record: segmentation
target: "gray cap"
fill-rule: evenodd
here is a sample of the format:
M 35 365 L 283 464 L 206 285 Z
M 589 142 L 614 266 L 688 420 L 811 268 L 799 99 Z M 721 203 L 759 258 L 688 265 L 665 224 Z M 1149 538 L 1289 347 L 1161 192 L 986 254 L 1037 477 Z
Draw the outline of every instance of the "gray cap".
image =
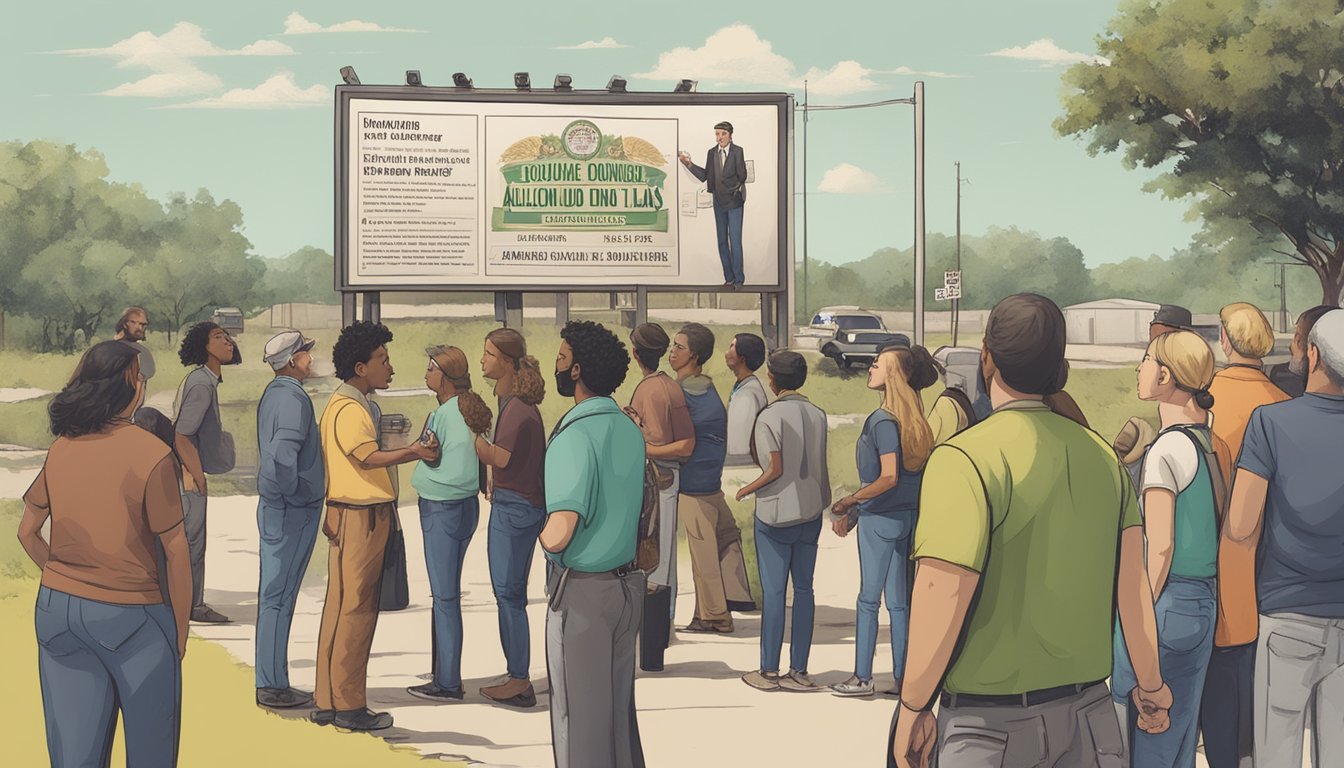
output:
M 301 351 L 310 351 L 315 344 L 314 340 L 304 338 L 300 331 L 286 330 L 275 335 L 266 343 L 263 353 L 264 360 L 271 365 L 272 369 L 278 371 L 286 366 L 293 355 Z

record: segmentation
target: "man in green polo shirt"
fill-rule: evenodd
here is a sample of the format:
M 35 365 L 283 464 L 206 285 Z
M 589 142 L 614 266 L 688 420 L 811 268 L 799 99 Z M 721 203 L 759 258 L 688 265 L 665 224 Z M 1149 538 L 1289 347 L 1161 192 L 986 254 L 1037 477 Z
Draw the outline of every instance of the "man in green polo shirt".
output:
M 1051 411 L 1042 398 L 1062 389 L 1067 379 L 1064 317 L 1053 301 L 1024 293 L 1001 300 L 988 319 L 981 363 L 995 412 L 935 450 L 926 466 L 912 557 L 917 563 L 902 700 L 894 727 L 892 759 L 899 766 L 926 766 L 936 750 L 940 768 L 1037 765 L 1114 766 L 1129 765 L 1105 681 L 1111 668 L 1111 631 L 1117 609 L 1139 680 L 1134 696 L 1141 709 L 1140 728 L 1155 733 L 1166 729 L 1171 696 L 1160 675 L 1152 597 L 1144 572 L 1142 528 L 1134 489 L 1113 451 L 1098 435 Z M 936 723 L 931 710 L 936 700 L 942 704 Z
M 634 706 L 635 644 L 642 617 L 646 577 L 634 564 L 643 494 L 645 447 L 642 432 L 609 396 L 623 383 L 631 359 L 622 341 L 600 324 L 576 320 L 565 325 L 555 371 L 558 394 L 574 398 L 575 405 L 558 423 L 546 452 L 544 480 L 548 518 L 539 539 L 555 567 L 546 627 L 548 677 L 550 681 L 553 751 L 557 768 L 643 768 L 644 761 Z

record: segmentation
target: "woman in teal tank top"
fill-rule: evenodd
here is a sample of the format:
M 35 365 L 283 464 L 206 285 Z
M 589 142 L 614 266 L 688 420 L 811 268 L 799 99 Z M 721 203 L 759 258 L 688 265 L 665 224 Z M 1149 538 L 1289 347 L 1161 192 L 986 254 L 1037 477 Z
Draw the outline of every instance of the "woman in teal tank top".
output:
M 1154 595 L 1161 670 L 1173 694 L 1170 729 L 1158 735 L 1139 731 L 1130 695 L 1136 683 L 1120 628 L 1115 628 L 1112 695 L 1128 726 L 1124 730 L 1130 743 L 1131 765 L 1147 768 L 1195 768 L 1200 700 L 1212 650 L 1217 607 L 1216 584 L 1219 514 L 1213 480 L 1218 467 L 1209 463 L 1214 451 L 1208 425 L 1213 399 L 1207 389 L 1213 380 L 1214 357 L 1207 343 L 1195 333 L 1180 330 L 1153 339 L 1137 371 L 1138 396 L 1143 400 L 1157 403 L 1162 430 L 1144 458 L 1139 491 L 1143 505 L 1148 579 Z

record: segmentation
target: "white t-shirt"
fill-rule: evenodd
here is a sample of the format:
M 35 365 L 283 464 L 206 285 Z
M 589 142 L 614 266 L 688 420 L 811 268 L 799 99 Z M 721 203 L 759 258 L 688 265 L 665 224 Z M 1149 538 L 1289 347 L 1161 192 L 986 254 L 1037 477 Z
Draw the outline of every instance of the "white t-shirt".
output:
M 1161 434 L 1148 450 L 1144 460 L 1140 492 L 1140 499 L 1145 491 L 1151 489 L 1165 489 L 1177 495 L 1184 491 L 1195 479 L 1199 465 L 1199 456 L 1194 443 L 1189 436 L 1178 430 L 1171 430 Z

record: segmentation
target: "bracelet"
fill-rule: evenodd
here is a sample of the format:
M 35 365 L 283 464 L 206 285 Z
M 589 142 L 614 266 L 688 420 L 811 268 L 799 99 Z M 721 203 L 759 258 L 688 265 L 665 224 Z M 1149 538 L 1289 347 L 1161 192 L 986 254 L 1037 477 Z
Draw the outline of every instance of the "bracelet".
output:
M 933 699 L 932 699 L 922 708 L 917 709 L 909 705 L 902 697 L 901 702 L 901 707 L 915 714 L 920 714 L 931 711 L 933 703 Z

